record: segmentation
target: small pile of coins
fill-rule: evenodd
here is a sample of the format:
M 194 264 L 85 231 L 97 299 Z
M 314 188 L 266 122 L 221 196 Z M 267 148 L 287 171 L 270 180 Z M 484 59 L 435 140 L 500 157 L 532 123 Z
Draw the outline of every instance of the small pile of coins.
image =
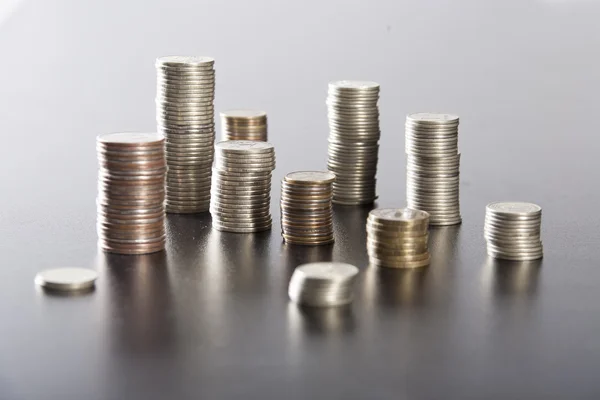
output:
M 167 56 L 156 59 L 157 84 L 156 105 L 156 115 L 159 132 L 164 134 L 166 141 L 166 156 L 168 167 L 166 193 L 166 211 L 172 213 L 195 213 L 207 211 L 210 203 L 211 167 L 213 162 L 214 130 L 214 106 L 215 82 L 214 59 L 207 57 Z
M 244 109 L 237 109 L 220 112 L 221 122 L 221 140 L 247 140 L 268 141 L 267 126 L 267 115 L 264 111 Z
M 215 229 L 222 231 L 241 233 L 247 233 L 267 230 L 271 228 L 272 221 L 270 210 L 271 175 L 275 167 L 275 153 L 274 148 L 270 143 L 257 141 L 224 141 L 216 144 L 215 151 L 215 165 L 213 171 L 210 211 L 212 216 L 212 224 Z
M 487 205 L 485 218 L 484 235 L 487 245 L 487 252 L 490 257 L 508 260 L 523 261 L 539 259 L 543 257 L 543 248 L 541 240 L 541 217 L 542 211 L 541 207 L 535 204 L 522 202 L 496 202 Z
M 407 184 L 406 190 L 408 207 L 426 211 L 430 214 L 430 225 L 454 225 L 462 222 L 459 201 L 459 175 L 460 155 L 458 151 L 458 132 L 459 118 L 455 115 L 427 113 L 415 113 L 407 116 L 406 121 Z
M 163 250 L 165 246 L 165 211 L 164 207 L 166 166 L 164 150 L 164 137 L 156 133 L 114 133 L 97 136 L 97 152 L 99 165 L 98 180 L 97 217 L 97 230 L 99 238 L 99 246 L 105 251 L 122 254 L 145 254 Z
M 406 208 L 401 209 L 376 209 L 371 211 L 367 220 L 367 251 L 371 265 L 393 268 L 415 268 L 429 265 L 430 259 L 428 251 L 428 236 L 429 214 L 423 211 Z
M 378 143 L 380 136 L 378 102 L 380 85 L 374 82 L 362 81 L 337 81 L 329 84 L 328 96 L 327 100 L 329 125 L 328 169 L 335 174 L 336 180 L 333 185 L 333 200 L 334 204 L 350 205 L 371 204 L 376 198 L 376 179 L 378 156 Z
M 339 306 L 351 303 L 353 299 L 353 292 L 355 280 L 359 271 L 357 267 L 349 264 L 337 262 L 317 262 L 298 266 L 294 271 L 291 278 L 288 291 L 289 296 L 292 301 L 300 305 L 324 307 L 329 306 Z
M 287 174 L 282 181 L 281 208 L 281 218 L 282 236 L 287 243 L 305 245 L 322 245 L 334 242 L 333 231 L 332 186 L 336 176 L 331 172 L 311 171 L 300 171 Z

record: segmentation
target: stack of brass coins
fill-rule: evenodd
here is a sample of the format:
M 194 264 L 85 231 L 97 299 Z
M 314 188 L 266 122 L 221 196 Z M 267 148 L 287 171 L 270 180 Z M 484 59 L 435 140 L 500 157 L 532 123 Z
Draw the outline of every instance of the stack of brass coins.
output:
M 282 236 L 287 243 L 305 245 L 322 245 L 334 242 L 333 231 L 332 186 L 336 176 L 331 172 L 311 171 L 291 172 L 285 176 L 282 182 L 281 207 L 281 216 Z
M 487 245 L 487 252 L 489 256 L 501 259 L 520 261 L 525 261 L 543 258 L 543 248 L 541 240 L 541 218 L 542 210 L 540 206 L 531 203 L 517 202 L 496 202 L 487 205 L 485 218 L 484 235 Z
M 459 201 L 459 175 L 460 155 L 458 151 L 458 132 L 459 118 L 455 115 L 427 113 L 415 113 L 407 116 L 406 123 L 407 182 L 407 203 L 409 207 L 426 211 L 430 214 L 430 225 L 453 225 L 461 223 L 461 217 Z
M 210 203 L 211 168 L 213 163 L 214 129 L 214 105 L 215 82 L 214 59 L 205 57 L 167 56 L 156 59 L 157 81 L 156 114 L 159 132 L 163 133 L 166 139 L 166 156 L 168 167 L 166 193 L 166 211 L 174 213 L 195 213 L 207 211 Z
M 349 264 L 337 262 L 317 262 L 298 266 L 294 271 L 289 285 L 288 292 L 290 299 L 294 302 L 301 305 L 325 307 L 326 306 L 340 306 L 352 302 L 355 279 L 359 272 L 358 268 Z
M 221 130 L 222 136 L 221 140 L 247 140 L 268 141 L 267 126 L 267 115 L 264 111 L 244 109 L 227 110 L 220 113 L 221 121 Z
M 428 251 L 428 236 L 429 214 L 423 211 L 406 208 L 401 209 L 375 209 L 370 212 L 367 222 L 367 251 L 371 265 L 393 268 L 415 268 L 429 265 L 430 259 Z
M 97 152 L 99 164 L 97 210 L 97 227 L 100 248 L 109 252 L 124 254 L 139 254 L 156 252 L 165 249 L 165 211 L 164 207 L 166 166 L 164 150 L 164 137 L 156 133 L 114 133 L 102 135 L 97 138 Z
M 213 172 L 212 195 L 210 209 L 213 226 L 216 230 L 240 233 L 247 233 L 267 230 L 271 228 L 272 221 L 270 211 L 271 174 L 275 167 L 275 156 L 274 147 L 267 142 L 251 141 L 225 141 L 217 143 L 215 150 L 215 164 Z
M 380 85 L 374 82 L 354 81 L 337 81 L 329 84 L 327 103 L 328 109 L 329 128 L 328 169 L 336 175 L 336 180 L 333 185 L 333 202 L 337 204 L 350 205 L 371 204 L 376 198 L 376 177 L 378 157 L 378 143 L 380 136 L 378 102 Z

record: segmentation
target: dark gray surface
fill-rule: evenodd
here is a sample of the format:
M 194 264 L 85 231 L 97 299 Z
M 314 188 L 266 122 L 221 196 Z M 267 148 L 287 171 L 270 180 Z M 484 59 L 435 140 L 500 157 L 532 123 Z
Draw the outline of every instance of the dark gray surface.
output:
M 598 3 L 591 1 L 335 1 L 329 2 L 235 1 L 203 3 L 198 1 L 24 1 L 1 23 L 0 125 L 2 131 L 0 197 L 0 294 L 0 400 L 98 399 L 328 398 L 463 399 L 576 399 L 600 397 L 600 297 L 598 180 L 600 142 L 597 124 L 600 85 Z M 154 129 L 154 57 L 167 54 L 202 54 L 217 58 L 217 109 L 254 106 L 269 111 L 270 135 L 278 153 L 272 207 L 276 220 L 271 234 L 237 235 L 211 232 L 209 216 L 170 216 L 168 253 L 141 257 L 106 256 L 97 252 L 95 241 L 95 135 L 116 130 Z M 447 111 L 461 115 L 463 226 L 432 230 L 432 266 L 416 272 L 380 271 L 366 268 L 364 221 L 369 209 L 336 208 L 336 242 L 333 247 L 309 248 L 282 246 L 278 228 L 279 180 L 287 171 L 325 167 L 327 134 L 325 98 L 329 79 L 372 79 L 381 83 L 382 131 L 378 206 L 404 206 L 404 115 L 414 111 Z M 507 265 L 486 259 L 482 230 L 485 204 L 497 200 L 525 200 L 543 205 L 544 261 L 533 265 Z M 285 290 L 293 268 L 302 262 L 331 259 L 349 262 L 362 268 L 352 309 L 307 312 L 288 304 Z M 32 280 L 39 269 L 64 266 L 96 267 L 100 275 L 96 292 L 80 297 L 56 297 L 37 292 Z

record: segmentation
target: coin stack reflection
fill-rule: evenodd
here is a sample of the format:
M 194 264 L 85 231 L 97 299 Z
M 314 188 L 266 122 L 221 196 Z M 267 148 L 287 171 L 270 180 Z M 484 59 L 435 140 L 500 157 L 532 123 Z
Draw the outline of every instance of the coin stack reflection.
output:
M 367 220 L 367 251 L 371 265 L 393 268 L 415 268 L 429 265 L 430 259 L 428 251 L 428 236 L 429 214 L 423 211 L 406 208 L 401 209 L 376 209 L 371 211 Z
M 355 279 L 359 272 L 358 268 L 352 265 L 338 262 L 317 262 L 298 266 L 294 271 L 291 278 L 288 290 L 289 297 L 294 302 L 301 305 L 326 307 L 324 306 L 340 306 L 352 302 Z
M 220 113 L 221 121 L 221 129 L 222 135 L 221 140 L 247 140 L 268 141 L 267 128 L 267 115 L 265 111 L 243 109 L 227 110 Z
M 100 248 L 109 252 L 124 254 L 140 254 L 156 252 L 165 249 L 165 208 L 164 210 L 166 165 L 164 150 L 164 137 L 156 133 L 115 133 L 98 136 L 97 141 L 97 152 L 99 164 L 97 210 L 97 227 Z
M 460 155 L 458 151 L 458 132 L 459 118 L 455 115 L 428 113 L 415 113 L 407 116 L 406 123 L 407 181 L 407 205 L 412 208 L 427 211 L 430 215 L 430 225 L 453 225 L 461 223 L 461 218 L 459 200 L 459 175 Z
M 380 136 L 378 102 L 380 85 L 374 82 L 356 81 L 337 81 L 329 84 L 329 88 L 327 101 L 329 125 L 328 169 L 336 174 L 336 180 L 333 185 L 333 202 L 337 204 L 350 205 L 371 204 L 376 198 L 376 177 L 378 157 L 378 143 Z
M 156 60 L 157 80 L 156 114 L 159 133 L 163 133 L 166 139 L 166 156 L 168 167 L 166 193 L 166 211 L 173 213 L 195 213 L 207 211 L 210 203 L 211 167 L 213 162 L 214 130 L 214 105 L 215 79 L 214 60 L 206 57 L 166 56 Z
M 251 141 L 225 141 L 217 143 L 215 150 L 215 165 L 213 171 L 212 195 L 210 209 L 213 227 L 218 230 L 231 232 L 244 233 L 263 231 L 271 228 L 272 221 L 270 211 L 271 174 L 275 167 L 275 156 L 274 147 L 267 142 Z
M 484 235 L 486 242 L 488 255 L 495 258 L 519 261 L 537 260 L 543 257 L 543 248 L 541 240 L 541 222 L 542 210 L 540 206 L 531 203 L 517 202 L 498 202 L 487 205 L 484 229 Z
M 282 236 L 287 243 L 305 245 L 321 245 L 332 243 L 334 239 L 333 234 L 332 187 L 336 175 L 328 171 L 298 171 L 286 175 L 282 182 L 281 205 L 281 214 Z

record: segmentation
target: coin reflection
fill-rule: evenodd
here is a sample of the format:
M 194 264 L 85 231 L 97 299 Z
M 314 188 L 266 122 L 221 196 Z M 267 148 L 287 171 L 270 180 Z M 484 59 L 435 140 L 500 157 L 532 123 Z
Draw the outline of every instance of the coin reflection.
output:
M 110 340 L 116 351 L 137 353 L 160 352 L 170 348 L 173 344 L 174 329 L 176 322 L 170 312 L 172 296 L 165 252 L 144 255 L 128 256 L 105 253 L 100 253 L 98 257 L 98 268 L 104 278 L 103 288 L 106 292 L 104 298 L 106 311 L 110 317 L 106 320 L 113 322 L 110 326 Z
M 386 268 L 374 266 L 369 266 L 364 273 L 365 296 L 370 304 L 381 305 L 389 307 L 401 305 L 411 305 L 423 303 L 425 296 L 425 286 L 428 273 L 430 267 L 426 267 L 411 269 L 402 269 Z
M 351 304 L 338 307 L 311 307 L 303 306 L 290 302 L 287 309 L 288 323 L 290 329 L 296 337 L 304 335 L 334 335 L 343 334 L 352 331 L 355 326 L 355 322 Z
M 487 256 L 483 266 L 482 278 L 484 289 L 492 293 L 495 298 L 518 295 L 527 296 L 532 296 L 536 294 L 542 264 L 542 260 L 522 261 L 514 261 L 502 260 Z

